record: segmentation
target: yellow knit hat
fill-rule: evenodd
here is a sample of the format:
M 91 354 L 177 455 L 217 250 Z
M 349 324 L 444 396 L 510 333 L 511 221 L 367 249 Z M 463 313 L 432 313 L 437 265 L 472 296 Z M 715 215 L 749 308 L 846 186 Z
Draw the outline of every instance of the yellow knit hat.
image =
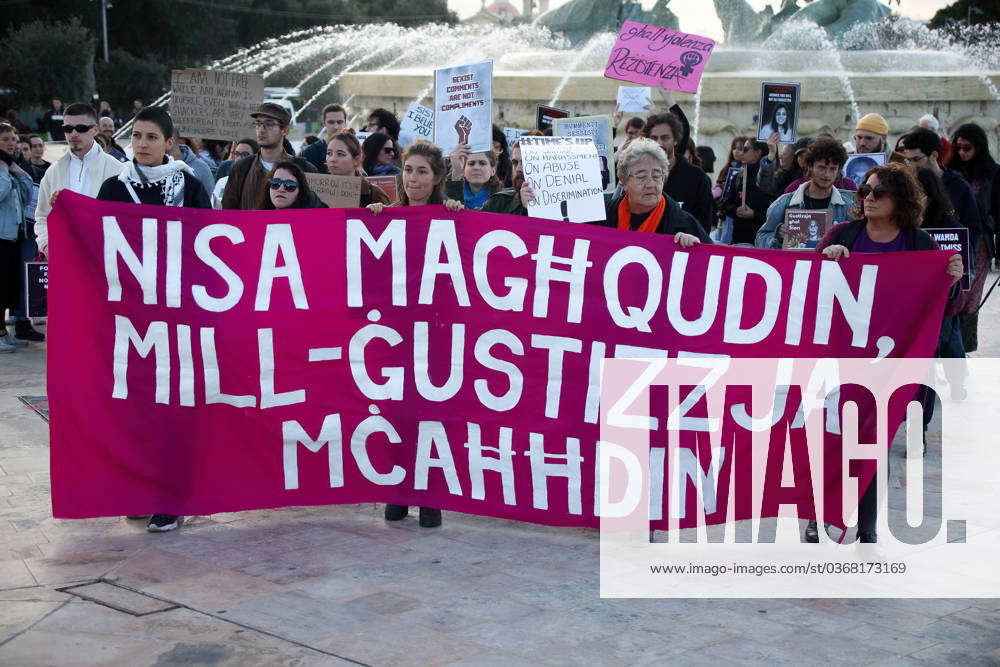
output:
M 881 115 L 874 113 L 869 113 L 861 118 L 857 123 L 856 130 L 862 130 L 871 132 L 878 135 L 886 136 L 889 132 L 889 127 L 887 122 Z

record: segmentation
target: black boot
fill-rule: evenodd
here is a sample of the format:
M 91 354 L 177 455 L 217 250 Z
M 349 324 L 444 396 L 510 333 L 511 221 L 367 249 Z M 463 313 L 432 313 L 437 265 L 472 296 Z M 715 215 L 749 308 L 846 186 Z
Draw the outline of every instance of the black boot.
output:
M 408 514 L 408 506 L 400 505 L 386 504 L 384 512 L 384 518 L 388 521 L 398 521 L 404 519 Z
M 442 523 L 442 516 L 441 511 L 442 510 L 424 507 L 420 507 L 419 512 L 419 526 L 426 528 L 439 527 Z
M 807 543 L 819 543 L 817 521 L 813 520 L 809 520 L 804 532 L 804 541 Z
M 28 341 L 41 342 L 45 341 L 45 335 L 35 330 L 29 321 L 25 320 L 20 320 L 15 323 L 14 328 L 14 337 L 21 340 Z

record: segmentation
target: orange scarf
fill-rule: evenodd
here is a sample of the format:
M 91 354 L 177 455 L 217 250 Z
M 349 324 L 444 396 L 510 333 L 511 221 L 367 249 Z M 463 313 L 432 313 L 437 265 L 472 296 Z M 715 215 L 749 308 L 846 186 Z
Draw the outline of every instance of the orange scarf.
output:
M 661 195 L 658 203 L 648 216 L 635 231 L 649 233 L 654 233 L 659 226 L 665 212 L 666 206 L 666 202 L 665 197 Z M 618 214 L 617 229 L 622 230 L 631 230 L 631 214 L 628 194 L 621 201 L 618 207 Z

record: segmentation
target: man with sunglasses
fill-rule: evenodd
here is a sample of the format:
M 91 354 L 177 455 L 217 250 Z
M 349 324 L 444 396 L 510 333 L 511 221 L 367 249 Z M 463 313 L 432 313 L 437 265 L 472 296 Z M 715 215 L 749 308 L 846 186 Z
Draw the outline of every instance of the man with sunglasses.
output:
M 46 171 L 39 186 L 38 204 L 35 215 L 35 231 L 40 252 L 46 256 L 48 252 L 48 239 L 47 220 L 55 195 L 65 189 L 94 198 L 104 181 L 121 173 L 125 165 L 102 150 L 95 140 L 98 130 L 97 114 L 91 105 L 83 103 L 73 103 L 66 107 L 62 128 L 70 149 Z
M 273 102 L 265 102 L 251 115 L 254 119 L 254 128 L 259 149 L 257 154 L 240 160 L 232 167 L 222 198 L 222 209 L 256 210 L 269 175 L 275 164 L 284 160 L 291 160 L 308 173 L 316 173 L 317 169 L 308 160 L 291 155 L 284 150 L 283 142 L 290 129 L 291 116 L 286 108 Z

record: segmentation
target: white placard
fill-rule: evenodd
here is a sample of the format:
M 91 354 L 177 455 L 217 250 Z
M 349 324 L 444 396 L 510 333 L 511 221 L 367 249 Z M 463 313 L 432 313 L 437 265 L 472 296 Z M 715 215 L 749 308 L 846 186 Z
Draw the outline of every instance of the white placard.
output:
M 434 143 L 448 156 L 459 143 L 469 144 L 471 153 L 484 152 L 492 149 L 492 60 L 472 64 L 435 70 L 434 129 Z
M 617 105 L 619 110 L 625 113 L 648 113 L 652 102 L 651 93 L 651 87 L 645 86 L 619 86 L 617 97 Z
M 432 141 L 433 133 L 433 110 L 415 102 L 411 102 L 404 117 L 401 122 L 399 137 L 399 143 L 403 148 L 421 139 Z
M 535 196 L 535 202 L 528 207 L 528 214 L 533 217 L 572 222 L 591 222 L 605 219 L 605 213 L 602 181 L 597 150 L 591 137 L 560 137 L 526 136 L 520 139 L 521 153 L 525 178 L 531 186 Z

